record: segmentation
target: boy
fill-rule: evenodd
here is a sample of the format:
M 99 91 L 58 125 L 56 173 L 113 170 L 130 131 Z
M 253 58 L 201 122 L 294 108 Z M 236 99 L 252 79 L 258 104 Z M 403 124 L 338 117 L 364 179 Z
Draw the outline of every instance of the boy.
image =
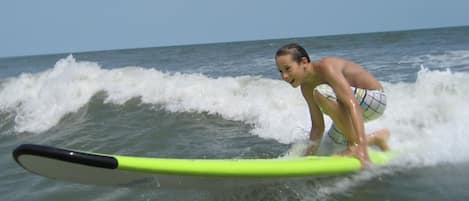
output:
M 364 121 L 374 120 L 383 114 L 386 106 L 386 96 L 379 81 L 363 68 L 353 62 L 338 58 L 328 57 L 321 60 L 312 62 L 304 48 L 297 44 L 288 44 L 278 50 L 275 57 L 277 67 L 283 80 L 289 83 L 295 88 L 299 86 L 308 105 L 312 123 L 312 128 L 310 134 L 310 139 L 313 143 L 308 149 L 307 154 L 329 155 L 334 154 L 345 156 L 353 156 L 360 160 L 363 168 L 369 161 L 367 149 L 367 145 L 375 145 L 384 151 L 390 150 L 387 144 L 389 129 L 382 129 L 368 135 L 364 134 Z M 327 136 L 323 138 L 324 126 L 323 112 L 332 118 L 334 123 L 328 131 Z

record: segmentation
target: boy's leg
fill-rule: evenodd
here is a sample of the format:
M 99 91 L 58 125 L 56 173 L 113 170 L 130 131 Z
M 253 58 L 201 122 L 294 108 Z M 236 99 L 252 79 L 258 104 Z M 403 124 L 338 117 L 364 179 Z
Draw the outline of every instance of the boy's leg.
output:
M 346 131 L 344 130 L 350 131 L 351 137 L 355 136 L 352 127 L 352 122 L 348 115 L 345 112 L 345 108 L 335 100 L 331 100 L 325 97 L 319 92 L 316 89 L 313 94 L 313 95 L 317 104 L 322 108 L 323 112 L 330 116 L 334 123 L 341 131 Z M 387 143 L 390 134 L 389 130 L 385 128 L 366 135 L 367 142 L 368 146 L 377 145 L 382 151 L 387 151 L 390 149 Z
M 347 113 L 346 115 L 346 110 L 343 105 L 339 104 L 337 101 L 328 99 L 322 95 L 319 91 L 315 90 L 313 94 L 315 101 L 325 114 L 327 114 L 333 121 L 339 130 L 344 131 L 350 131 L 346 134 L 352 135 L 350 136 L 345 136 L 347 140 L 348 139 L 355 136 L 354 131 L 352 126 L 352 122 Z

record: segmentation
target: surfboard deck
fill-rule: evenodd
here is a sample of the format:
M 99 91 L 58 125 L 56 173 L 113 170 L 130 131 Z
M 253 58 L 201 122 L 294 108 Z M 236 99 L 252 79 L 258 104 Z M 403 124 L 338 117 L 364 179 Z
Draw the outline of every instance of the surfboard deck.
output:
M 278 180 L 287 178 L 312 177 L 346 174 L 360 171 L 361 166 L 357 159 L 349 157 L 325 157 L 313 156 L 290 158 L 262 159 L 185 159 L 163 158 L 137 157 L 93 153 L 34 144 L 22 144 L 13 151 L 13 156 L 16 162 L 26 170 L 39 175 L 55 179 L 87 184 L 131 186 L 135 185 L 150 184 L 158 187 L 183 188 L 205 185 L 220 187 L 235 184 L 246 185 L 246 183 L 255 183 L 266 181 Z M 396 155 L 391 152 L 382 152 L 370 150 L 369 152 L 371 161 L 376 165 L 385 165 Z

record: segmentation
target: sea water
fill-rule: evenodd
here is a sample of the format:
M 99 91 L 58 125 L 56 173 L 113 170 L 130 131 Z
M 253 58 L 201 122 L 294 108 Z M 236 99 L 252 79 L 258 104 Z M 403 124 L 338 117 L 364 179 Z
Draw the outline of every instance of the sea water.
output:
M 0 200 L 408 200 L 468 200 L 469 150 L 468 144 L 469 93 L 469 26 L 437 29 L 268 40 L 91 52 L 0 58 L 0 167 Z M 204 189 L 199 187 L 187 190 L 122 188 L 76 184 L 49 179 L 29 173 L 15 163 L 10 152 L 21 143 L 35 143 L 102 153 L 154 157 L 195 158 L 271 158 L 299 156 L 304 152 L 311 124 L 307 106 L 299 91 L 280 79 L 273 57 L 279 47 L 292 41 L 305 47 L 314 61 L 328 56 L 341 57 L 358 63 L 382 81 L 388 97 L 388 107 L 383 117 L 366 125 L 367 133 L 385 126 L 391 130 L 390 147 L 401 154 L 389 167 L 371 169 L 352 175 L 321 178 L 312 178 L 258 185 L 237 189 Z M 327 127 L 332 121 L 326 118 Z

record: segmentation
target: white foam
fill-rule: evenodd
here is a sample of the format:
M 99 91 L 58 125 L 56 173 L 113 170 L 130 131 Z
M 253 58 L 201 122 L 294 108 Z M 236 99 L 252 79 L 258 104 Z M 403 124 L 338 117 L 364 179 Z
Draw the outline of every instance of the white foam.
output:
M 391 128 L 393 133 L 392 146 L 400 150 L 411 154 L 405 155 L 411 164 L 428 165 L 432 165 L 444 162 L 457 162 L 469 160 L 468 148 L 465 144 L 468 140 L 466 123 L 469 116 L 469 87 L 466 83 L 469 78 L 469 75 L 465 73 L 453 73 L 449 70 L 443 71 L 429 71 L 428 69 L 422 68 L 418 73 L 416 83 L 386 84 L 386 88 L 389 94 L 389 105 L 385 116 L 377 124 Z
M 303 151 L 311 124 L 307 107 L 299 89 L 293 89 L 283 81 L 251 76 L 211 78 L 201 74 L 176 74 L 164 73 L 157 70 L 137 67 L 127 67 L 108 70 L 100 67 L 97 63 L 78 61 L 70 56 L 59 61 L 52 69 L 36 74 L 25 74 L 6 80 L 0 89 L 0 111 L 15 112 L 15 132 L 41 133 L 57 124 L 64 115 L 74 112 L 89 102 L 90 98 L 99 91 L 104 91 L 108 94 L 105 103 L 122 104 L 134 97 L 141 97 L 142 102 L 158 105 L 171 112 L 205 112 L 221 116 L 226 119 L 240 121 L 253 125 L 252 134 L 263 138 L 274 139 L 282 143 L 300 143 L 291 150 L 291 155 L 298 155 Z M 383 118 L 366 125 L 366 130 L 369 131 L 386 126 L 392 130 L 391 146 L 396 150 L 408 153 L 402 163 L 421 165 L 432 165 L 444 162 L 456 162 L 469 160 L 469 148 L 463 143 L 467 141 L 467 119 L 469 119 L 469 87 L 466 83 L 469 78 L 467 73 L 455 73 L 448 71 L 432 71 L 422 68 L 415 83 L 384 83 L 389 100 L 387 110 Z M 326 117 L 326 123 L 330 125 L 330 120 Z
M 41 132 L 46 130 L 57 124 L 61 117 L 70 112 L 74 112 L 87 103 L 91 96 L 99 90 L 97 82 L 103 72 L 97 64 L 88 62 L 76 62 L 71 55 L 65 59 L 59 60 L 56 64 L 54 68 L 38 74 L 23 74 L 16 78 L 9 79 L 3 84 L 3 88 L 0 92 L 0 110 L 7 111 L 13 111 L 16 113 L 15 122 L 15 130 L 18 132 Z
M 93 95 L 100 91 L 104 91 L 108 94 L 105 103 L 122 104 L 134 97 L 140 97 L 144 103 L 157 104 L 172 112 L 205 112 L 218 115 L 230 120 L 242 121 L 255 126 L 253 133 L 265 138 L 272 138 L 287 143 L 304 137 L 302 133 L 290 134 L 292 130 L 302 126 L 301 122 L 308 118 L 306 107 L 299 92 L 290 88 L 288 84 L 280 81 L 251 76 L 212 78 L 199 74 L 174 74 L 164 73 L 156 70 L 137 67 L 128 67 L 109 70 L 103 69 L 96 63 L 82 61 L 78 62 L 71 56 L 59 60 L 53 68 L 37 74 L 25 74 L 5 81 L 0 92 L 0 109 L 4 111 L 12 111 L 16 112 L 15 125 L 15 131 L 39 133 L 45 131 L 58 123 L 62 117 L 68 113 L 76 111 L 87 103 Z

